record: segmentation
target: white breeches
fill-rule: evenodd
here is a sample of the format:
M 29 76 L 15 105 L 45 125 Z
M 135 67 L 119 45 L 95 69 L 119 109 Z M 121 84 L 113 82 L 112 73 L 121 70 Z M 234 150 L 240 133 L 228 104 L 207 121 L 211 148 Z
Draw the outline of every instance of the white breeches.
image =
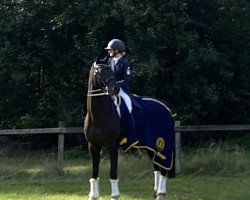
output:
M 125 102 L 126 105 L 130 113 L 132 113 L 132 102 L 130 97 L 124 92 L 122 88 L 120 88 L 120 90 L 118 94 L 118 95 L 122 97 Z

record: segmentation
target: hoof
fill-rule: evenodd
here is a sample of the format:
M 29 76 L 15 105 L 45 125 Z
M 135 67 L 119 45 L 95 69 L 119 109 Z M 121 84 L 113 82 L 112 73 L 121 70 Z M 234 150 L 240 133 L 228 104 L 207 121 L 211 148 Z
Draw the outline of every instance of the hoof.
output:
M 113 196 L 115 197 L 111 197 L 110 200 L 118 200 L 120 198 L 117 196 Z
M 155 200 L 164 200 L 164 194 L 158 194 Z
M 89 197 L 88 200 L 98 200 L 98 198 L 93 197 Z

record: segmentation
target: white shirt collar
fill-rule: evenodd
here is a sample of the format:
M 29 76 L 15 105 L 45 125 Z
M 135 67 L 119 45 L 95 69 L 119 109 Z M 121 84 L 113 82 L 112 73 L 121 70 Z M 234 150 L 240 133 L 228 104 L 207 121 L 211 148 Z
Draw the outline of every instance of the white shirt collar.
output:
M 115 63 L 116 64 L 118 60 L 122 57 L 122 55 L 119 57 L 114 57 L 113 59 Z

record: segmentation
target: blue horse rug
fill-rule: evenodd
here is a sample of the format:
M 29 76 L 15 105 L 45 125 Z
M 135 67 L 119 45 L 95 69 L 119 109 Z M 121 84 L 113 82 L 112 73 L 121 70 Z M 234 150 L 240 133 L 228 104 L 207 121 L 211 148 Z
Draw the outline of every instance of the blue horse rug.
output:
M 122 99 L 120 107 L 121 115 L 121 120 L 122 132 L 121 136 L 120 145 L 123 151 L 127 151 L 132 148 L 140 148 L 147 149 L 154 152 L 153 162 L 159 166 L 165 169 L 170 170 L 173 165 L 173 160 L 175 143 L 174 122 L 171 111 L 167 102 L 155 98 L 149 97 L 139 96 L 135 96 L 136 100 L 140 104 L 142 108 L 140 109 L 133 108 L 134 121 L 131 121 L 131 117 L 129 117 L 130 114 L 123 100 Z M 134 123 L 134 126 L 131 124 Z

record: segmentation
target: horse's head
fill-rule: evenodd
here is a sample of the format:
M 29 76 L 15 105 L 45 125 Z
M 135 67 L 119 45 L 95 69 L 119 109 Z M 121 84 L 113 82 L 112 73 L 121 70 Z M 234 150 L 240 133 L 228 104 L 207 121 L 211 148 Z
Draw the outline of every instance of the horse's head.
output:
M 111 94 L 112 95 L 118 92 L 119 91 L 119 87 L 116 82 L 116 80 L 114 76 L 114 74 L 111 68 L 108 64 L 108 61 L 109 57 L 107 56 L 103 59 L 100 58 L 100 55 L 98 55 L 95 61 L 92 66 L 90 74 L 91 77 L 92 75 L 91 82 L 92 86 L 91 88 L 96 90 L 97 89 L 101 89 L 102 91 L 106 90 L 107 94 Z

